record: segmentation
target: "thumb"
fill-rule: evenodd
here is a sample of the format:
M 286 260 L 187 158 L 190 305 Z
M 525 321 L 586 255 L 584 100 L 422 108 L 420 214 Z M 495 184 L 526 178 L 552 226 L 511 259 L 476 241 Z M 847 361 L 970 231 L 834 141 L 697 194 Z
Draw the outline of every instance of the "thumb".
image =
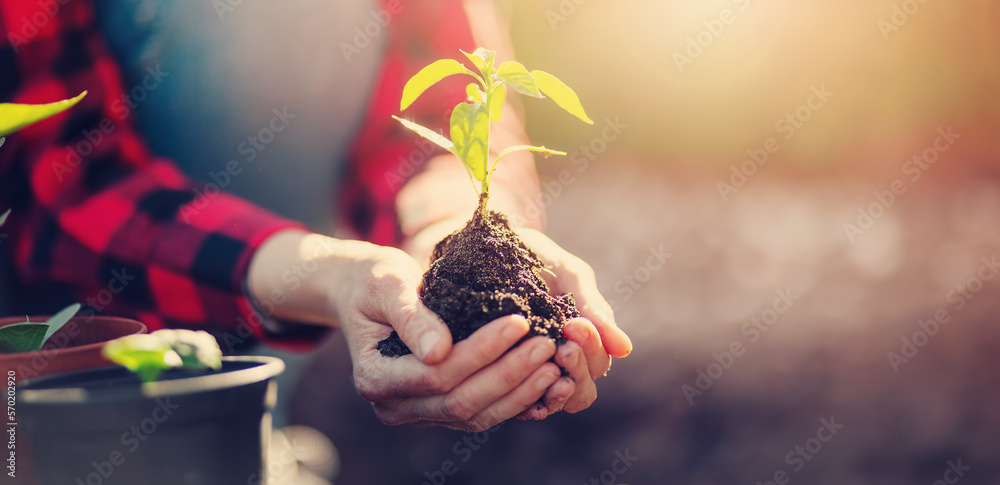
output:
M 606 301 L 597 289 L 596 282 L 590 283 L 585 282 L 589 278 L 579 278 L 585 281 L 575 285 L 569 285 L 568 291 L 574 294 L 581 315 L 592 322 L 597 330 L 608 353 L 612 356 L 618 358 L 625 357 L 631 353 L 633 345 L 627 334 L 617 325 L 611 305 Z
M 428 365 L 433 365 L 443 361 L 450 351 L 452 346 L 451 333 L 443 321 L 419 300 L 415 284 L 401 282 L 382 300 L 382 311 L 388 322 L 399 335 L 401 339 L 421 361 Z
M 582 260 L 566 251 L 553 241 L 539 232 L 531 230 L 521 230 L 519 235 L 551 269 L 555 277 L 556 287 L 560 293 L 571 293 L 582 316 L 594 324 L 608 353 L 613 357 L 620 358 L 629 355 L 633 348 L 632 342 L 626 333 L 617 326 L 612 307 L 599 291 L 594 270 Z

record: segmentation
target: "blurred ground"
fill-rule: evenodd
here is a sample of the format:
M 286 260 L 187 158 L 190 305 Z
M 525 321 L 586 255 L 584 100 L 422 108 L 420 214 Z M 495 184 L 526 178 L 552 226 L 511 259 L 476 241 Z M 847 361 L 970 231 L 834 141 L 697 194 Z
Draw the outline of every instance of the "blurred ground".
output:
M 984 263 L 1000 255 L 1000 178 L 985 168 L 952 181 L 917 180 L 852 245 L 842 226 L 857 219 L 857 208 L 876 202 L 872 192 L 889 186 L 844 174 L 809 178 L 777 176 L 762 169 L 725 203 L 714 185 L 729 175 L 722 171 L 683 172 L 607 156 L 576 176 L 549 205 L 551 237 L 595 266 L 603 292 L 616 303 L 618 320 L 636 344 L 634 355 L 615 363 L 608 377 L 599 381 L 599 399 L 593 407 L 577 415 L 556 415 L 541 423 L 509 423 L 483 441 L 482 451 L 466 453 L 461 432 L 408 426 L 391 428 L 380 425 L 367 403 L 353 392 L 343 339 L 333 338 L 308 374 L 331 385 L 300 387 L 294 419 L 328 432 L 341 451 L 344 468 L 338 483 L 421 483 L 448 459 L 460 469 L 447 483 L 580 484 L 613 468 L 617 450 L 640 458 L 613 483 L 752 483 L 772 479 L 782 469 L 797 484 L 873 483 L 892 484 L 930 483 L 943 477 L 951 462 L 971 467 L 962 483 L 992 483 L 1000 474 L 994 453 L 1000 443 L 1000 375 L 995 371 L 1000 340 L 996 325 L 998 281 L 973 282 Z M 925 342 L 916 321 L 933 319 L 941 310 L 949 321 Z M 650 248 L 662 246 L 673 255 L 662 268 L 645 272 Z M 688 400 L 683 385 L 697 390 L 699 371 L 713 374 L 712 386 Z M 826 443 L 814 439 L 824 419 L 842 427 Z M 745 323 L 755 316 L 775 322 L 757 335 Z M 903 337 L 920 344 L 915 355 L 903 353 Z M 549 183 L 569 164 L 545 168 Z M 740 356 L 722 356 L 736 341 L 743 347 Z M 893 367 L 888 352 L 913 357 Z M 732 364 L 720 373 L 713 352 Z M 969 299 L 956 292 L 957 285 L 970 286 Z M 781 292 L 794 303 L 774 305 Z

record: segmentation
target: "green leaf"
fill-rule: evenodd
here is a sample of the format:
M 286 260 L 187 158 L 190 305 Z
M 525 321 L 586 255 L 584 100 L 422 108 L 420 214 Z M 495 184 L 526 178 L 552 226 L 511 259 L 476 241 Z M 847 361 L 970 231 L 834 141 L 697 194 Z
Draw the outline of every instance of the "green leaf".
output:
M 490 118 L 492 122 L 497 122 L 501 119 L 502 109 L 507 93 L 506 85 L 501 85 L 494 89 L 493 98 L 490 102 Z
M 113 340 L 105 344 L 102 349 L 103 355 L 112 361 L 138 374 L 145 383 L 156 380 L 163 371 L 175 368 L 184 368 L 193 370 L 220 369 L 222 353 L 215 338 L 206 332 L 180 329 L 174 330 L 161 330 L 148 334 L 131 335 Z
M 5 137 L 0 137 L 0 147 L 2 147 L 4 145 L 5 141 Z
M 156 380 L 163 371 L 182 365 L 180 357 L 173 350 L 167 342 L 152 334 L 138 334 L 119 338 L 108 342 L 102 347 L 102 354 L 114 363 L 121 365 L 138 374 L 144 382 L 150 382 Z
M 537 70 L 530 72 L 540 90 L 544 95 L 552 99 L 555 103 L 566 111 L 587 123 L 592 125 L 593 121 L 588 117 L 576 93 L 564 83 L 554 76 L 543 71 Z
M 507 148 L 500 153 L 497 158 L 498 160 L 503 157 L 512 153 L 520 151 L 528 151 L 540 153 L 546 156 L 558 155 L 563 156 L 567 155 L 567 153 L 562 151 L 554 150 L 544 147 L 524 145 L 515 145 Z
M 489 50 L 479 47 L 472 54 L 459 50 L 468 58 L 484 77 L 488 77 L 492 74 L 495 54 L 495 51 Z
M 10 353 L 31 352 L 40 349 L 42 343 L 46 332 L 50 326 L 44 323 L 37 323 L 25 322 L 3 326 L 0 330 L 0 352 L 9 354 Z
M 543 147 L 524 145 L 515 145 L 507 148 L 500 153 L 494 161 L 491 170 L 491 172 L 503 158 L 513 153 L 520 151 L 528 151 L 540 153 L 547 157 L 549 156 L 556 155 L 564 156 L 568 153 L 562 151 L 554 150 Z
M 476 77 L 474 73 L 457 61 L 452 59 L 441 59 L 425 67 L 410 79 L 406 84 L 403 91 L 400 107 L 401 111 L 406 109 L 425 91 L 432 86 L 443 79 L 451 75 L 464 73 Z
M 11 211 L 10 209 L 9 209 L 2 214 L 0 214 L 0 227 L 2 227 L 5 223 Z
M 77 104 L 88 92 L 84 91 L 74 98 L 53 103 L 36 105 L 0 103 L 0 136 L 6 135 L 26 126 L 59 113 Z
M 490 119 L 485 107 L 482 103 L 459 103 L 452 112 L 450 123 L 451 138 L 454 145 L 454 153 L 469 169 L 474 177 L 480 181 L 485 180 L 488 160 L 489 138 L 489 127 Z
M 478 83 L 471 83 L 467 85 L 466 90 L 468 101 L 474 103 L 479 102 L 483 102 L 483 94 L 479 87 Z
M 542 98 L 543 96 L 538 87 L 535 80 L 525 67 L 519 63 L 514 61 L 508 61 L 501 64 L 497 72 L 497 76 L 502 79 L 516 91 L 516 92 L 537 98 Z
M 448 151 L 454 153 L 454 147 L 453 143 L 442 135 L 428 128 L 411 121 L 394 116 L 392 117 L 397 120 L 407 128 L 421 136 L 433 142 Z
M 57 331 L 63 327 L 73 317 L 74 317 L 81 307 L 80 303 L 74 303 L 61 310 L 61 311 L 54 315 L 46 322 L 49 327 L 45 334 L 41 344 L 42 345 Z

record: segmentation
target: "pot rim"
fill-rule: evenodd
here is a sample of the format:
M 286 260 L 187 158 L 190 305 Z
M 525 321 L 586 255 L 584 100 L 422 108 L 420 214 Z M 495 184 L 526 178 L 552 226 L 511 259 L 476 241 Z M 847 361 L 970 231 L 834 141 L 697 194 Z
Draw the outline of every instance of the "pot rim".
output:
M 126 317 L 110 315 L 94 315 L 88 316 L 78 314 L 74 316 L 69 320 L 89 319 L 93 321 L 116 321 L 120 322 L 124 321 L 131 322 L 142 323 L 135 319 Z M 38 320 L 38 322 L 43 323 L 55 315 L 26 315 L 27 318 L 31 320 Z M 23 321 L 25 317 L 18 315 L 14 316 L 4 316 L 0 317 L 0 327 L 10 320 L 19 320 Z
M 88 352 L 92 350 L 99 350 L 107 341 L 75 346 L 70 346 L 59 348 L 44 348 L 40 350 L 7 354 L 0 353 L 0 363 L 9 362 L 33 358 L 37 355 L 49 355 L 55 352 L 60 354 L 67 353 Z M 74 316 L 69 322 L 81 319 L 88 319 L 92 320 L 86 325 L 95 325 L 102 321 L 111 321 L 119 323 L 125 323 L 137 325 L 136 331 L 132 334 L 143 334 L 148 333 L 148 327 L 143 323 L 137 320 L 123 317 L 111 316 L 98 316 L 88 317 Z M 2 317 L 0 320 L 0 327 L 19 322 L 13 320 L 19 320 L 23 321 L 23 317 Z M 52 316 L 41 315 L 36 316 L 28 316 L 28 319 L 37 319 L 42 322 L 46 320 Z
M 133 385 L 116 385 L 110 388 L 92 389 L 81 387 L 63 387 L 48 389 L 30 389 L 34 385 L 44 385 L 46 381 L 73 375 L 85 376 L 87 374 L 112 369 L 125 369 L 119 366 L 113 366 L 56 374 L 29 380 L 19 384 L 23 389 L 18 392 L 18 403 L 37 404 L 67 404 L 99 401 L 103 402 L 136 399 L 151 399 L 201 393 L 244 386 L 271 379 L 283 372 L 286 364 L 279 358 L 267 356 L 230 356 L 221 358 L 223 362 L 259 364 L 252 367 L 217 371 L 210 374 Z

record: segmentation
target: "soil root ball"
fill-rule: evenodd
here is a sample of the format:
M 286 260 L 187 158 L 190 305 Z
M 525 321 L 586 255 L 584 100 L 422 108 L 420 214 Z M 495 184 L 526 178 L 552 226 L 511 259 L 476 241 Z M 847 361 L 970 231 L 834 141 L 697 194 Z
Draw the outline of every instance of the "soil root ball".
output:
M 580 315 L 571 294 L 552 296 L 541 274 L 543 263 L 518 237 L 503 214 L 491 210 L 484 215 L 478 210 L 464 228 L 446 237 L 436 245 L 432 255 L 430 269 L 423 275 L 419 295 L 424 304 L 444 321 L 450 329 L 454 343 L 467 338 L 471 333 L 495 319 L 512 314 L 520 314 L 528 320 L 531 329 L 525 339 L 538 335 L 548 336 L 560 344 L 566 342 L 562 330 L 567 320 Z M 389 337 L 377 344 L 382 355 L 394 357 L 411 353 L 394 330 Z

